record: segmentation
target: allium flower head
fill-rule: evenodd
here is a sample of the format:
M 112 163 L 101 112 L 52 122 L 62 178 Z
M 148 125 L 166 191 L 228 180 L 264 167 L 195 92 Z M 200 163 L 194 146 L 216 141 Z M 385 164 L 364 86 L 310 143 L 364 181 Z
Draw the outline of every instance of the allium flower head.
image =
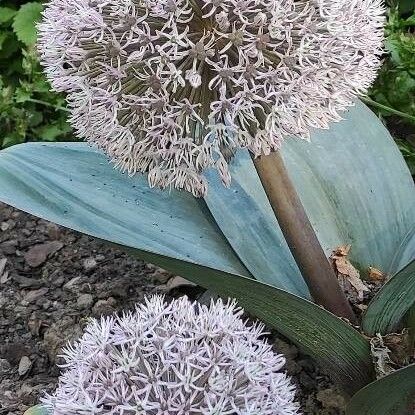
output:
M 207 186 L 203 171 L 210 167 L 216 167 L 225 185 L 230 184 L 228 161 L 238 148 L 247 148 L 257 156 L 278 149 L 284 137 L 291 135 L 308 139 L 310 127 L 328 128 L 329 123 L 340 119 L 339 113 L 351 105 L 355 95 L 365 93 L 375 77 L 382 48 L 384 18 L 382 0 L 51 0 L 44 13 L 44 18 L 39 27 L 39 49 L 46 72 L 55 90 L 68 92 L 68 102 L 72 112 L 71 121 L 79 135 L 102 148 L 119 168 L 130 173 L 148 172 L 150 186 L 183 188 L 198 196 L 205 194 Z
M 145 300 L 145 304 L 138 305 L 134 313 L 127 313 L 120 317 L 110 317 L 93 320 L 88 326 L 82 338 L 64 351 L 65 369 L 59 380 L 59 385 L 53 396 L 46 396 L 43 401 L 53 415 L 84 415 L 101 414 L 124 415 L 188 415 L 199 414 L 210 415 L 293 415 L 298 413 L 298 406 L 294 401 L 294 389 L 289 380 L 280 370 L 285 362 L 283 357 L 274 353 L 269 344 L 259 338 L 263 335 L 263 325 L 248 325 L 240 319 L 242 311 L 233 303 L 212 302 L 210 307 L 190 303 L 185 297 L 165 304 L 163 297 L 155 296 Z

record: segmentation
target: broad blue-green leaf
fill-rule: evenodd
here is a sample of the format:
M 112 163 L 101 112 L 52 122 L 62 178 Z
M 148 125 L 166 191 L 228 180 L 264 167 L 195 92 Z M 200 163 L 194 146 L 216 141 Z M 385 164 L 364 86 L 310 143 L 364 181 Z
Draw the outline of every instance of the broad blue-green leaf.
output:
M 407 234 L 398 249 L 392 262 L 391 269 L 394 270 L 400 270 L 404 268 L 410 262 L 415 259 L 415 225 Z
M 329 130 L 313 134 L 311 147 L 308 143 L 296 140 L 283 147 L 283 154 L 290 172 L 312 223 L 327 254 L 337 245 L 352 244 L 351 259 L 364 271 L 369 265 L 393 274 L 399 270 L 390 267 L 396 252 L 409 231 L 415 224 L 415 187 L 407 166 L 395 143 L 387 130 L 376 116 L 363 104 L 359 103 L 344 115 L 345 120 L 335 125 Z
M 346 415 L 410 415 L 414 413 L 415 395 L 415 365 L 411 365 L 407 367 L 396 371 L 389 375 L 369 384 L 354 395 L 349 403 L 346 411 Z
M 329 131 L 313 131 L 310 143 L 300 140 L 291 139 L 283 144 L 282 154 L 290 174 L 327 257 L 336 246 L 352 244 L 351 259 L 363 272 L 371 265 L 385 271 L 394 272 L 398 270 L 395 263 L 405 261 L 408 256 L 407 242 L 403 242 L 415 222 L 415 198 L 414 185 L 408 169 L 395 143 L 386 129 L 375 115 L 363 104 L 359 103 L 344 115 L 345 120 L 332 125 Z M 242 262 L 257 279 L 306 297 L 307 291 L 301 276 L 283 237 L 249 155 L 246 151 L 239 151 L 231 165 L 232 184 L 229 189 L 224 188 L 215 174 L 209 174 L 209 189 L 206 201 L 212 214 Z M 390 264 L 395 257 L 394 265 Z
M 208 173 L 209 183 L 209 189 L 205 200 L 215 219 L 231 245 L 238 254 L 241 260 L 257 280 L 270 284 L 306 298 L 310 296 L 308 290 L 283 236 L 250 157 L 248 151 L 240 151 L 231 166 L 232 180 L 232 185 L 230 189 L 225 188 L 218 178 L 216 174 Z
M 403 317 L 415 302 L 415 259 L 413 261 L 386 282 L 386 283 L 371 301 L 363 317 L 362 326 L 365 333 L 372 336 L 379 332 L 383 335 L 393 332 L 397 327 Z
M 54 144 L 32 143 L 10 148 L 0 153 L 0 199 L 16 207 L 60 224 L 111 242 L 205 266 L 239 275 L 252 276 L 234 253 L 223 234 L 214 221 L 203 200 L 197 199 L 185 192 L 164 192 L 148 188 L 147 179 L 140 175 L 130 178 L 113 169 L 104 156 L 82 143 Z M 300 295 L 306 295 L 307 290 L 300 275 L 295 281 L 295 264 L 291 261 L 294 271 L 290 273 L 273 273 L 271 279 L 265 272 L 255 277 Z M 267 263 L 263 252 L 257 251 L 258 262 Z
M 196 199 L 186 192 L 165 192 L 149 189 L 145 177 L 138 175 L 133 179 L 121 174 L 110 166 L 104 156 L 90 148 L 84 143 L 69 143 L 65 144 L 51 143 L 28 143 L 9 148 L 0 152 L 0 200 L 11 205 L 40 217 L 104 240 L 134 248 L 138 250 L 193 263 L 230 273 L 251 276 L 235 255 L 210 215 L 203 201 Z
M 50 415 L 50 411 L 47 410 L 44 406 L 40 405 L 36 405 L 36 406 L 30 408 L 22 415 Z

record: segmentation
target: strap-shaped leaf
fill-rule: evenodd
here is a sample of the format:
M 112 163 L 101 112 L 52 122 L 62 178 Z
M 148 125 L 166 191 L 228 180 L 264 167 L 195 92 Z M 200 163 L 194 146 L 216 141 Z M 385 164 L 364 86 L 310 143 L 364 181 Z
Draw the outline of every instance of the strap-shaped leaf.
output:
M 84 143 L 49 144 L 41 143 L 28 143 L 9 148 L 0 152 L 0 200 L 35 215 L 95 237 L 155 254 L 217 269 L 221 272 L 251 276 L 235 255 L 222 233 L 213 220 L 203 201 L 196 199 L 185 192 L 165 192 L 149 189 L 146 178 L 140 175 L 130 178 L 113 169 L 102 154 L 90 148 Z
M 346 415 L 410 415 L 414 413 L 415 406 L 415 365 L 410 365 L 378 380 L 368 385 L 355 394 L 349 403 L 346 411 Z
M 370 265 L 389 273 L 395 273 L 401 268 L 393 268 L 391 263 L 408 232 L 415 226 L 415 190 L 414 183 L 404 160 L 388 131 L 377 117 L 361 102 L 344 114 L 344 121 L 332 125 L 329 130 L 313 132 L 310 144 L 300 140 L 292 140 L 282 147 L 282 153 L 308 215 L 327 254 L 335 247 L 346 244 L 352 244 L 351 258 L 360 270 L 366 271 Z
M 369 335 L 374 335 L 377 333 L 385 334 L 393 332 L 406 313 L 415 302 L 415 259 L 413 261 L 387 281 L 386 283 L 371 301 L 363 317 L 362 324 L 363 330 Z
M 225 188 L 218 178 L 216 174 L 208 173 L 209 183 L 209 189 L 205 200 L 216 221 L 231 245 L 239 256 L 241 260 L 257 280 L 264 282 L 306 298 L 310 298 L 310 294 L 283 236 L 251 159 L 247 150 L 238 153 L 231 165 L 232 179 L 232 185 L 230 189 Z
M 410 262 L 415 258 L 415 226 L 411 229 L 410 229 L 399 247 L 392 262 L 391 269 L 398 271 L 402 269 Z

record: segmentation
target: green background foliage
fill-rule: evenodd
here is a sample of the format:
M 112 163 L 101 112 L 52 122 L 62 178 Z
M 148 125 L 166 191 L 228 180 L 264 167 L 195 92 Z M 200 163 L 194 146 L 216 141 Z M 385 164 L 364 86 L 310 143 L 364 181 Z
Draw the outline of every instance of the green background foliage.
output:
M 42 73 L 35 48 L 36 34 L 36 22 L 40 19 L 43 6 L 41 2 L 36 2 L 0 0 L 0 147 L 6 147 L 27 141 L 58 141 L 71 139 L 71 129 L 66 121 L 67 113 L 64 109 L 65 100 L 63 96 L 50 91 L 50 86 Z
M 386 28 L 386 41 L 385 46 L 387 57 L 376 82 L 370 93 L 370 97 L 374 102 L 372 107 L 384 121 L 394 136 L 410 168 L 413 175 L 415 175 L 415 2 L 411 0 L 389 0 L 388 22 Z M 405 114 L 397 114 L 396 111 L 401 112 Z

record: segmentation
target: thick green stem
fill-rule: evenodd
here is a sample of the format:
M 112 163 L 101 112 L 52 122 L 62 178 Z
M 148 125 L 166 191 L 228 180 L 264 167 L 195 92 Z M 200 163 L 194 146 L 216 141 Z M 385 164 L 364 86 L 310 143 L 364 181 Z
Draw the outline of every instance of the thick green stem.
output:
M 329 311 L 354 323 L 356 318 L 346 297 L 340 286 L 336 275 L 321 246 L 313 229 L 286 169 L 281 156 L 278 151 L 266 156 L 261 156 L 253 160 L 258 174 L 285 238 L 296 262 L 315 302 L 321 305 Z

